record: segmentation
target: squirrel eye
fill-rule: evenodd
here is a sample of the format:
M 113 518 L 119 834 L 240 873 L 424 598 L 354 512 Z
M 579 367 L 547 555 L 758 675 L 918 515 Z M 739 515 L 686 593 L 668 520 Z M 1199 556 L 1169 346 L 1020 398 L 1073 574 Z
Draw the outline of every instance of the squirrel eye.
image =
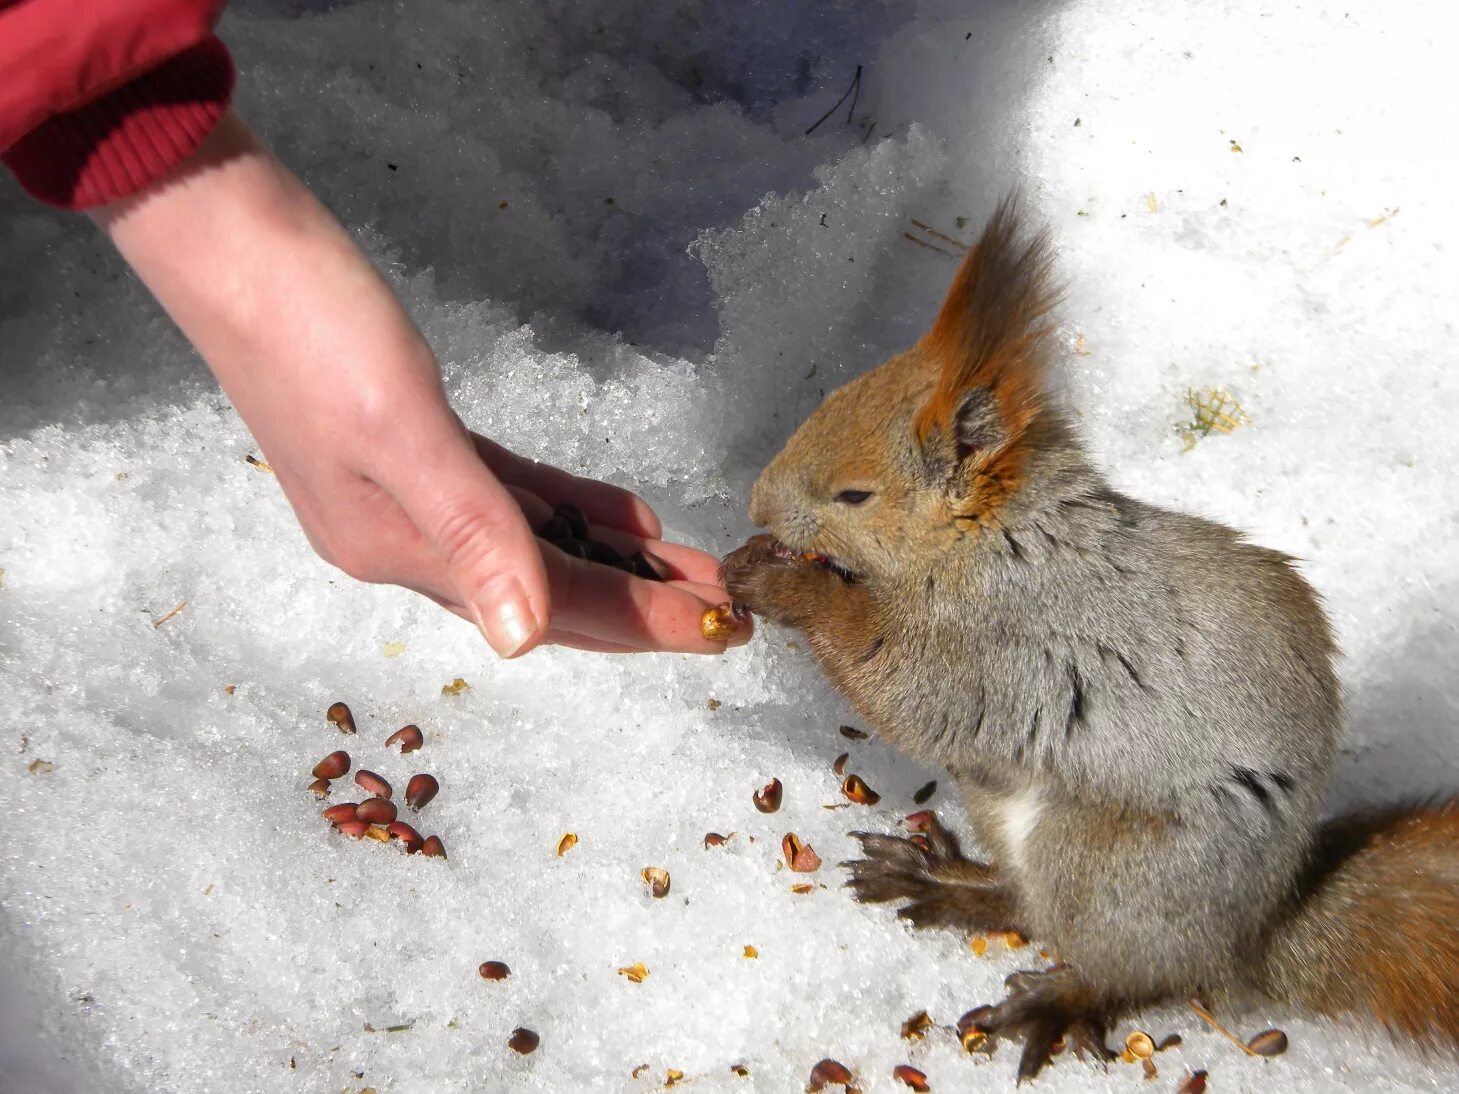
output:
M 843 490 L 834 497 L 836 501 L 851 505 L 859 505 L 865 501 L 870 497 L 872 492 L 864 490 Z

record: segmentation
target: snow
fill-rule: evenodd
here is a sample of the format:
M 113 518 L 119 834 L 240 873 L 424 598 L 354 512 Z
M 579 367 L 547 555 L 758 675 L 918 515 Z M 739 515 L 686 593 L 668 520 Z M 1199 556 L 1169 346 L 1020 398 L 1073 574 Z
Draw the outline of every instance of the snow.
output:
M 742 507 L 755 472 L 824 392 L 917 337 L 956 265 L 912 219 L 966 240 L 1012 184 L 1053 232 L 1063 279 L 1059 372 L 1093 446 L 1120 485 L 1141 497 L 1220 518 L 1304 559 L 1341 635 L 1350 724 L 1333 806 L 1439 790 L 1456 783 L 1459 387 L 1452 305 L 1459 249 L 1444 128 L 1459 15 L 1438 0 L 1332 6 L 1075 0 L 1065 3 L 736 4 L 380 3 L 237 2 L 222 27 L 240 62 L 240 108 L 384 266 L 436 349 L 467 423 L 518 450 L 640 489 L 679 539 L 722 553 L 750 531 Z M 252 442 L 196 358 L 86 222 L 39 209 L 0 183 L 0 852 L 0 1091 L 652 1090 L 677 1068 L 700 1090 L 797 1090 L 823 1055 L 846 1062 L 863 1090 L 893 1090 L 892 1066 L 910 1061 L 939 1089 L 1012 1088 L 1014 1053 L 970 1060 L 945 1028 L 910 1044 L 898 1027 L 923 1008 L 944 1028 L 1036 957 L 994 942 L 981 958 L 953 934 L 918 937 L 838 889 L 853 826 L 892 831 L 931 772 L 835 730 L 851 718 L 790 634 L 770 630 L 721 661 L 656 655 L 627 661 L 552 650 L 497 664 L 470 628 L 404 591 L 352 584 L 312 556 L 272 478 L 244 461 Z M 1212 1090 L 1448 1090 L 1459 1072 L 1356 1031 L 1265 1008 L 1222 1016 L 1246 1035 L 1280 1024 L 1293 1047 L 1274 1061 L 1248 1059 L 1177 1006 L 1123 1023 L 1185 1040 L 1157 1058 L 1164 1090 L 1188 1069 L 1209 1068 Z M 445 863 L 329 835 L 306 787 L 309 767 L 337 746 L 396 784 L 425 769 L 443 784 L 420 823 L 447 844 Z M 1049 1091 L 1144 1089 L 1138 1068 L 1058 1062 L 1038 1086 Z M 1183 441 L 1187 391 L 1227 390 L 1248 424 Z M 883 801 L 841 809 L 831 761 L 843 751 Z M 781 836 L 795 831 L 827 864 L 810 876 L 777 869 Z M 401 758 L 380 743 L 406 721 L 425 729 L 425 748 Z M 343 741 L 322 713 L 337 698 L 353 706 L 360 734 Z M 761 815 L 750 795 L 775 776 L 785 783 L 784 808 Z M 858 98 L 805 136 L 863 64 Z M 639 875 L 650 864 L 670 871 L 671 894 L 653 900 Z M 526 1058 L 505 1047 L 518 1025 L 543 1038 Z M 490 958 L 512 966 L 497 984 L 475 973 Z M 930 804 L 961 823 L 945 784 Z

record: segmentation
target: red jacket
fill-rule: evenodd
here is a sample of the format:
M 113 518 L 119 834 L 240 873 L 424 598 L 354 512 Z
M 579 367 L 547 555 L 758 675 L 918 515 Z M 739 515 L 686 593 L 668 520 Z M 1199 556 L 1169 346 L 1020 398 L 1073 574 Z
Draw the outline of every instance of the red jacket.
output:
M 119 199 L 148 186 L 192 153 L 216 124 L 231 98 L 234 75 L 231 57 L 212 31 L 226 0 L 0 0 L 0 157 L 31 195 L 60 208 L 83 209 Z

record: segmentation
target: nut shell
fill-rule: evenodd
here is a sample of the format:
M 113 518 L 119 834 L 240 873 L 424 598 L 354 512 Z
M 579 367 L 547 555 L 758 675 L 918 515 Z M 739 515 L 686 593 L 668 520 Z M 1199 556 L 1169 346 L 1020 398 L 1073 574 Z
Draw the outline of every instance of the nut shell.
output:
M 924 832 L 929 831 L 935 821 L 935 814 L 930 810 L 924 810 L 906 816 L 904 823 L 911 832 Z
M 845 1085 L 853 1081 L 853 1076 L 850 1070 L 836 1060 L 826 1058 L 818 1062 L 812 1070 L 806 1090 L 810 1092 L 822 1091 L 829 1084 Z
M 802 873 L 814 872 L 819 869 L 823 862 L 811 846 L 802 842 L 795 833 L 787 833 L 782 839 L 782 853 L 786 864 L 792 871 Z
M 1149 1059 L 1155 1053 L 1155 1044 L 1152 1038 L 1145 1032 L 1138 1029 L 1128 1034 L 1125 1040 L 1125 1048 L 1135 1059 Z
M 735 635 L 738 629 L 738 625 L 731 604 L 723 604 L 706 610 L 701 617 L 701 633 L 703 638 L 710 641 L 726 641 Z
M 778 811 L 781 806 L 783 798 L 783 787 L 779 778 L 774 778 L 752 797 L 756 809 L 763 813 L 773 813 Z
M 934 1024 L 927 1011 L 923 1010 L 918 1012 L 901 1024 L 901 1037 L 908 1040 L 920 1040 L 924 1038 L 927 1030 L 931 1028 Z
M 846 776 L 842 786 L 842 794 L 854 803 L 867 805 L 876 805 L 880 800 L 880 795 L 869 787 L 859 775 L 853 774 Z
M 894 1078 L 920 1094 L 927 1094 L 930 1090 L 925 1073 L 907 1064 L 895 1066 L 892 1073 Z
M 438 835 L 431 835 L 425 839 L 420 852 L 426 857 L 438 857 L 444 859 L 448 857 L 446 853 L 442 842 Z
M 651 896 L 658 899 L 666 897 L 670 890 L 671 881 L 669 872 L 660 867 L 651 866 L 643 868 L 641 875 L 644 881 L 648 885 Z
M 494 960 L 483 962 L 478 969 L 479 976 L 483 979 L 493 981 L 505 980 L 510 974 L 511 970 L 506 963 Z

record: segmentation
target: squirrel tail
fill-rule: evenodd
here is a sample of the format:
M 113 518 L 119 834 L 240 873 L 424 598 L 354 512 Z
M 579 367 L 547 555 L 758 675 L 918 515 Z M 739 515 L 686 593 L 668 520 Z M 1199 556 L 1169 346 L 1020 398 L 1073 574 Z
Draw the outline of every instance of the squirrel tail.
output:
M 1314 861 L 1303 887 L 1304 897 L 1268 937 L 1260 985 L 1266 994 L 1307 1011 L 1373 1022 L 1395 1038 L 1438 1049 L 1459 1050 L 1459 804 L 1458 800 L 1341 818 L 1323 826 Z

